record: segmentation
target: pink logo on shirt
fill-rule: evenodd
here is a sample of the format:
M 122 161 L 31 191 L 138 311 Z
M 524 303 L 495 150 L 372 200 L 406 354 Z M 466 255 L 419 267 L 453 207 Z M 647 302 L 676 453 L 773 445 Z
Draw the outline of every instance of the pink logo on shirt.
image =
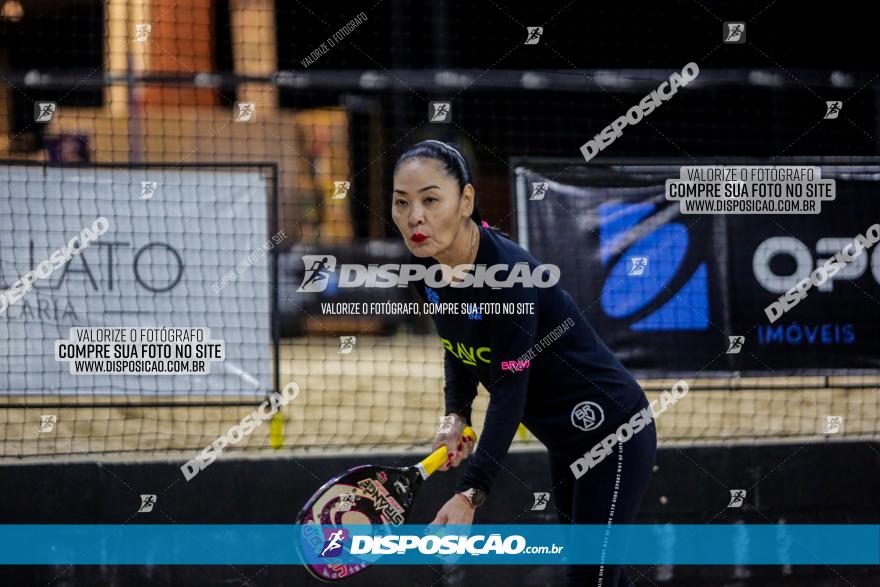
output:
M 501 361 L 501 369 L 504 371 L 510 371 L 519 372 L 529 368 L 530 364 L 530 360 L 522 361 Z

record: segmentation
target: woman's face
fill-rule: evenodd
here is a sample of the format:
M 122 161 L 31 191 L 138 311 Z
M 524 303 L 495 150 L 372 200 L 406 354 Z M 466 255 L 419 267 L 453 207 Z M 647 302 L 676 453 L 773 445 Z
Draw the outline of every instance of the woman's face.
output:
M 470 216 L 474 199 L 474 190 L 470 183 L 466 185 L 464 191 L 460 192 L 456 180 L 445 173 L 440 162 L 433 159 L 410 159 L 401 165 L 395 173 L 393 184 L 392 219 L 403 236 L 408 250 L 418 257 L 435 257 L 449 248 L 464 228 L 464 220 Z

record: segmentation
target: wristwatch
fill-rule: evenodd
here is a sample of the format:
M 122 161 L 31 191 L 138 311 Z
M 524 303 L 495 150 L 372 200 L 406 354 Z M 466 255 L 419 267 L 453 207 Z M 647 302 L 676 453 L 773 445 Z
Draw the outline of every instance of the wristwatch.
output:
M 483 504 L 487 496 L 486 492 L 480 489 L 476 488 L 471 488 L 459 493 L 459 494 L 466 498 L 473 507 L 477 507 Z

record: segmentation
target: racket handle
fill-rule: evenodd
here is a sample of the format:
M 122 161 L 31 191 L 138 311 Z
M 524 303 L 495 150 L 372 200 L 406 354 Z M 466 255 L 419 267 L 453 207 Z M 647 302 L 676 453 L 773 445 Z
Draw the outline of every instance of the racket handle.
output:
M 445 445 L 438 448 L 429 456 L 416 465 L 423 480 L 432 474 L 447 461 L 448 448 Z M 462 436 L 470 439 L 476 442 L 476 433 L 470 426 L 466 426 L 463 431 Z

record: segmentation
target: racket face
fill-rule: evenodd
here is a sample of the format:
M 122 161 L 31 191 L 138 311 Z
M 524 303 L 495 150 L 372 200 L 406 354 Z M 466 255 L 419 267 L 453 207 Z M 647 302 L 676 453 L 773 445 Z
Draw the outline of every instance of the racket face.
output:
M 358 524 L 393 526 L 405 523 L 417 489 L 421 482 L 421 477 L 414 468 L 394 468 L 367 465 L 354 468 L 329 481 L 316 491 L 300 512 L 296 521 L 302 532 L 300 547 L 322 555 L 328 544 L 327 537 L 319 526 L 336 526 Z M 368 564 L 345 564 L 333 556 L 333 549 L 329 550 L 326 563 L 304 565 L 314 577 L 326 581 L 334 581 L 349 577 L 362 571 Z

